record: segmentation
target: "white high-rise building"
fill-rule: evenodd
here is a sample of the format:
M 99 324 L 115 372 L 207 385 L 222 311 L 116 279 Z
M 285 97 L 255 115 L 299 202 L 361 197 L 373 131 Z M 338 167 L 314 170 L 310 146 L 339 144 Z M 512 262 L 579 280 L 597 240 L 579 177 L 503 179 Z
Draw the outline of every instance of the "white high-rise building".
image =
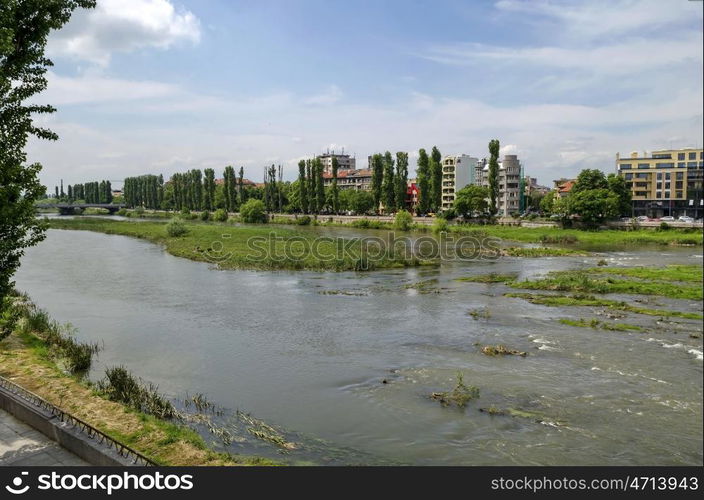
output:
M 475 172 L 479 159 L 464 154 L 446 156 L 442 161 L 442 210 L 452 209 L 457 191 L 468 185 L 475 183 Z

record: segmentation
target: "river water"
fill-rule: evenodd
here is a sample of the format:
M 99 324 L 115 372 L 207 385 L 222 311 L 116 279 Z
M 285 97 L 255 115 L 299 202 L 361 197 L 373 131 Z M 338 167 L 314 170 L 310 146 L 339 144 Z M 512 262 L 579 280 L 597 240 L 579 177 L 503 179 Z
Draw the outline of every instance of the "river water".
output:
M 300 446 L 285 455 L 269 444 L 250 439 L 228 445 L 228 451 L 261 454 L 292 463 L 394 463 L 428 465 L 702 464 L 702 346 L 700 322 L 678 319 L 671 323 L 647 316 L 623 319 L 647 327 L 647 332 L 625 333 L 560 325 L 558 318 L 599 317 L 599 308 L 559 308 L 534 305 L 520 299 L 503 297 L 507 286 L 454 281 L 459 277 L 490 272 L 519 274 L 519 280 L 554 270 L 592 266 L 603 257 L 613 265 L 702 264 L 702 248 L 637 249 L 585 257 L 522 259 L 517 258 L 365 273 L 219 271 L 206 264 L 173 257 L 156 245 L 127 237 L 87 232 L 49 230 L 46 241 L 28 250 L 16 278 L 17 286 L 60 322 L 72 322 L 80 339 L 105 344 L 89 376 L 98 380 L 107 366 L 123 365 L 176 400 L 198 392 L 231 412 L 240 409 L 282 429 Z M 443 406 L 428 397 L 429 393 L 453 389 L 458 371 L 481 395 L 464 409 Z M 503 344 L 529 353 L 527 357 L 487 357 L 479 349 L 485 344 Z M 657 298 L 648 307 L 669 307 L 686 311 L 702 311 L 700 302 Z M 488 415 L 478 409 L 492 407 L 531 411 L 537 418 Z M 421 288 L 408 285 L 435 279 Z M 468 311 L 482 312 L 474 320 Z

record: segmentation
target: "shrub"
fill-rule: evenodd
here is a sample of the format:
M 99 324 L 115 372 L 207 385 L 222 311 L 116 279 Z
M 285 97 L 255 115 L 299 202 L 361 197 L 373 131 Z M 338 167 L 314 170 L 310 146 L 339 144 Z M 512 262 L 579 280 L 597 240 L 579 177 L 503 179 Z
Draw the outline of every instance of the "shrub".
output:
M 247 223 L 266 223 L 268 219 L 264 203 L 260 200 L 256 199 L 250 199 L 240 207 L 240 215 L 243 221 Z
M 432 231 L 436 234 L 438 234 L 444 232 L 448 232 L 449 228 L 449 224 L 447 220 L 443 218 L 436 218 L 432 226 Z
M 446 210 L 445 210 L 441 213 L 441 217 L 449 221 L 454 219 L 457 217 L 457 213 L 455 209 L 454 208 L 450 208 Z
M 306 215 L 299 217 L 296 220 L 296 224 L 299 225 L 310 225 L 312 220 L 310 216 Z
M 662 231 L 666 231 L 672 228 L 671 227 L 667 222 L 661 222 L 661 223 L 659 226 L 659 230 Z
M 212 219 L 219 222 L 223 222 L 227 221 L 228 217 L 228 213 L 223 209 L 217 209 L 214 213 Z
M 413 223 L 413 219 L 411 214 L 404 210 L 400 210 L 396 215 L 394 221 L 394 228 L 403 231 L 408 231 L 411 227 Z
M 136 206 L 138 207 L 135 207 L 134 211 L 137 215 L 141 215 L 144 214 L 145 210 L 144 207 L 140 206 Z
M 172 418 L 178 415 L 177 411 L 170 401 L 158 393 L 158 388 L 152 384 L 146 385 L 123 367 L 106 368 L 106 377 L 97 383 L 98 390 L 111 400 L 121 402 L 134 409 L 164 419 Z
M 211 217 L 210 214 L 210 212 L 206 210 L 203 210 L 200 214 L 199 218 L 203 221 L 209 221 Z
M 171 221 L 166 225 L 166 232 L 169 237 L 179 237 L 185 235 L 188 231 L 187 227 L 183 223 L 175 219 Z
M 122 216 L 126 216 L 128 212 L 127 211 L 125 208 L 120 208 L 116 213 L 117 215 Z

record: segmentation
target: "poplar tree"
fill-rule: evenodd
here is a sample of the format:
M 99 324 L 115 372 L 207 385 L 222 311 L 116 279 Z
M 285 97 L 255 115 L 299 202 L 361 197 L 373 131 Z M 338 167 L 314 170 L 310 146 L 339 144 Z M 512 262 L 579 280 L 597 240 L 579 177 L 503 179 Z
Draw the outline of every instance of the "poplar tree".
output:
M 374 202 L 374 212 L 378 211 L 382 196 L 382 186 L 384 171 L 384 160 L 382 154 L 374 154 L 372 157 L 372 176 L 371 185 L 372 195 Z
M 298 180 L 300 211 L 305 214 L 308 213 L 309 206 L 308 201 L 307 179 L 306 176 L 306 164 L 305 160 L 300 160 L 298 164 L 299 172 Z
M 337 214 L 339 210 L 339 190 L 337 180 L 339 164 L 337 157 L 333 157 L 332 162 L 332 180 L 331 187 L 332 209 L 333 213 Z
M 441 154 L 437 147 L 433 146 L 431 154 L 429 171 L 430 173 L 430 185 L 432 196 L 431 206 L 433 211 L 438 212 L 442 206 L 442 159 Z
M 204 171 L 204 209 L 208 211 L 214 211 L 215 186 L 215 171 L 211 168 L 205 168 Z
M 431 198 L 429 178 L 429 160 L 425 149 L 419 149 L 419 156 L 417 162 L 417 173 L 419 193 L 419 207 L 418 209 L 420 213 L 424 214 L 430 211 L 430 204 Z
M 394 178 L 395 190 L 395 201 L 397 209 L 405 209 L 405 202 L 407 193 L 408 173 L 408 152 L 396 152 L 396 173 Z
M 394 173 L 394 161 L 390 152 L 386 150 L 383 160 L 383 178 L 382 189 L 384 208 L 387 213 L 391 213 L 395 208 L 395 194 Z
M 498 211 L 497 201 L 499 194 L 499 168 L 498 161 L 500 146 L 499 140 L 493 138 L 489 143 L 489 147 L 490 157 L 488 177 L 489 186 L 490 204 L 489 209 L 492 216 L 496 215 Z

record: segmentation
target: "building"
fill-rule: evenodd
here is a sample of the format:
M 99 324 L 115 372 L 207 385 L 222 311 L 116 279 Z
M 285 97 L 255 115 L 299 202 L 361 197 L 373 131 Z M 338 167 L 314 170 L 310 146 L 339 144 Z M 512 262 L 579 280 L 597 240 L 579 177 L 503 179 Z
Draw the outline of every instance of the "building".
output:
M 632 196 L 633 216 L 644 216 L 654 217 L 687 215 L 696 218 L 701 218 L 704 210 L 702 182 L 704 175 L 704 150 L 693 148 L 653 151 L 650 157 L 645 153 L 632 152 L 628 158 L 622 158 L 616 153 L 616 172 L 625 179 L 627 187 L 631 189 Z
M 419 202 L 419 198 L 420 190 L 416 182 L 416 179 L 409 179 L 407 183 L 407 190 L 406 194 L 405 205 L 407 210 L 412 213 L 416 211 Z
M 554 192 L 556 193 L 557 197 L 561 199 L 567 197 L 570 193 L 573 187 L 576 182 L 576 179 L 561 178 L 553 181 L 554 185 Z
M 337 184 L 340 189 L 354 189 L 371 191 L 372 171 L 368 169 L 339 169 L 337 176 Z M 332 184 L 332 172 L 323 172 L 323 183 L 326 188 Z
M 498 215 L 504 217 L 518 212 L 522 209 L 521 204 L 521 188 L 522 166 L 516 155 L 504 155 L 503 160 L 499 162 L 499 194 L 497 200 Z M 489 188 L 489 162 L 485 157 L 477 165 L 475 172 L 475 183 L 482 186 Z
M 338 162 L 338 171 L 343 170 L 354 170 L 356 167 L 356 159 L 347 154 L 344 154 L 344 149 L 341 154 L 336 154 L 333 150 L 332 154 L 329 150 L 327 153 L 317 156 L 316 158 L 321 160 L 323 167 L 323 172 L 332 174 L 332 164 L 333 158 L 336 158 Z
M 466 154 L 446 156 L 442 161 L 442 209 L 445 210 L 452 208 L 457 192 L 465 186 L 475 183 L 476 169 L 479 160 Z
M 242 185 L 246 187 L 256 187 L 257 183 L 245 178 L 243 178 L 242 181 Z M 222 178 L 217 178 L 219 179 L 215 179 L 215 183 L 217 186 L 222 185 L 224 185 L 224 179 Z M 237 177 L 237 181 L 239 184 L 239 177 Z

